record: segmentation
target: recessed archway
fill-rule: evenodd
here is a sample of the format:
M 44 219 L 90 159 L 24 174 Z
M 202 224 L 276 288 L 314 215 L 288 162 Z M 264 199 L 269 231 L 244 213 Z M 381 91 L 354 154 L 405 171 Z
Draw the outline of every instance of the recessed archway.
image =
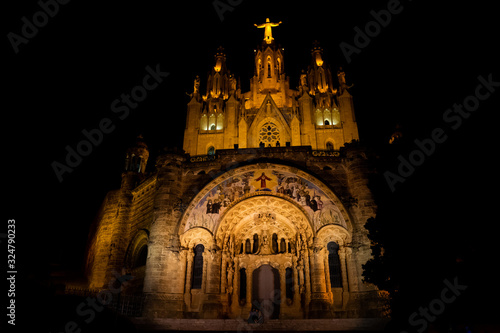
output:
M 279 318 L 280 311 L 281 295 L 279 271 L 268 264 L 265 264 L 253 271 L 253 275 L 252 282 L 253 280 L 252 293 L 252 305 L 261 311 L 265 320 L 270 319 L 275 319 Z
M 259 245 L 258 254 L 273 254 L 280 251 L 273 251 L 272 242 L 272 238 L 275 233 L 278 240 L 286 239 L 287 247 L 290 242 L 295 249 L 298 243 L 303 242 L 308 245 L 311 245 L 315 234 L 313 228 L 311 221 L 309 221 L 307 214 L 300 206 L 293 202 L 284 198 L 271 195 L 259 195 L 246 198 L 236 203 L 221 215 L 221 220 L 214 232 L 217 246 L 224 250 L 237 251 L 242 243 L 244 247 L 247 239 L 253 243 L 257 234 Z

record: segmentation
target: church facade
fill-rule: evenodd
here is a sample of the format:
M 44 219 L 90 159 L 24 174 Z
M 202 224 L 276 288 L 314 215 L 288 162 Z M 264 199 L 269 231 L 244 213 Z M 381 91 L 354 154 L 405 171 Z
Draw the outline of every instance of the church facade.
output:
M 264 39 L 255 51 L 254 74 L 250 81 L 250 91 L 242 92 L 238 80 L 228 69 L 223 48 L 217 51 L 202 95 L 200 79 L 196 77 L 188 105 L 183 151 L 166 150 L 157 158 L 154 172 L 145 170 L 149 155 L 148 148 L 142 137 L 127 151 L 121 188 L 108 193 L 91 230 L 87 254 L 86 268 L 90 288 L 105 289 L 120 275 L 126 273 L 135 277 L 123 287 L 123 294 L 144 295 L 145 301 L 142 316 L 148 318 L 246 318 L 252 307 L 259 307 L 267 319 L 340 318 L 378 318 L 384 315 L 383 296 L 373 285 L 363 282 L 362 265 L 371 257 L 370 244 L 364 225 L 368 218 L 375 216 L 376 207 L 367 184 L 371 169 L 367 153 L 360 145 L 352 98 L 342 69 L 333 73 L 323 59 L 322 49 L 316 44 L 311 51 L 311 64 L 301 73 L 299 89 L 291 89 L 285 71 L 285 55 L 272 36 L 272 28 L 281 24 L 268 21 L 256 28 L 264 28 Z

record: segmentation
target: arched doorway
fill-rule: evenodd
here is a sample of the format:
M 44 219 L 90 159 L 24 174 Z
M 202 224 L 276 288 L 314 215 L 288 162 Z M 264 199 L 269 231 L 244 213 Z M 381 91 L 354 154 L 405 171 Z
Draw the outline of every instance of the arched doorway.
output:
M 278 319 L 280 312 L 281 295 L 279 271 L 268 264 L 265 264 L 254 270 L 252 281 L 252 305 L 258 308 L 263 314 L 265 320 L 270 319 Z

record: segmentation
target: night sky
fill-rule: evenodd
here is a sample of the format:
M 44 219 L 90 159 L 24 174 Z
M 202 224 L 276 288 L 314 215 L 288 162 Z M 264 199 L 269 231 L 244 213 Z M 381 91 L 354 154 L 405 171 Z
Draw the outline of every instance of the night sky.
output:
M 392 194 L 382 182 L 383 206 L 397 218 L 401 218 L 400 229 L 390 231 L 409 249 L 408 261 L 402 263 L 410 272 L 417 271 L 422 284 L 432 286 L 421 300 L 407 298 L 408 308 L 427 303 L 440 289 L 443 278 L 453 278 L 454 271 L 442 267 L 440 258 L 471 258 L 482 287 L 473 291 L 482 301 L 499 294 L 497 290 L 484 297 L 493 278 L 491 267 L 499 260 L 490 258 L 495 252 L 496 196 L 498 181 L 496 123 L 500 88 L 479 104 L 478 109 L 454 129 L 442 119 L 446 111 L 475 93 L 479 75 L 499 83 L 498 12 L 493 2 L 450 2 L 446 5 L 420 1 L 401 1 L 389 23 L 371 34 L 370 41 L 346 59 L 339 45 L 343 42 L 355 46 L 356 27 L 362 30 L 374 19 L 372 12 L 386 11 L 393 1 L 266 1 L 244 0 L 220 18 L 211 1 L 116 2 L 104 4 L 74 1 L 59 6 L 58 12 L 44 22 L 36 34 L 19 45 L 17 54 L 7 36 L 11 32 L 22 36 L 23 16 L 31 22 L 42 7 L 35 1 L 25 1 L 4 11 L 4 103 L 3 174 L 7 182 L 7 198 L 2 217 L 16 219 L 19 270 L 41 281 L 51 265 L 78 271 L 82 266 L 89 227 L 107 192 L 119 187 L 126 149 L 141 132 L 150 148 L 149 171 L 153 170 L 158 151 L 164 147 L 182 147 L 188 92 L 192 92 L 194 76 L 200 75 L 202 94 L 217 47 L 224 46 L 229 70 L 241 79 L 243 93 L 249 90 L 249 80 L 253 74 L 253 51 L 263 38 L 263 29 L 256 29 L 253 23 L 262 24 L 267 17 L 283 24 L 273 30 L 273 38 L 285 49 L 284 64 L 292 89 L 297 88 L 301 70 L 311 63 L 310 51 L 315 40 L 319 41 L 334 77 L 339 66 L 343 66 L 353 96 L 361 141 L 375 150 L 389 171 L 397 172 L 399 155 L 406 157 L 415 149 L 414 140 L 430 138 L 433 129 L 442 128 L 447 138 Z M 114 128 L 60 183 L 51 166 L 54 161 L 64 163 L 67 146 L 75 147 L 84 138 L 82 131 L 96 129 L 103 118 L 111 118 Z M 121 119 L 111 109 L 112 102 L 142 82 L 148 66 L 170 73 L 128 116 Z M 401 125 L 406 144 L 387 154 L 387 142 L 397 123 Z M 408 277 L 407 290 L 415 280 Z M 434 253 L 446 253 L 432 260 Z M 420 250 L 425 259 L 417 260 Z

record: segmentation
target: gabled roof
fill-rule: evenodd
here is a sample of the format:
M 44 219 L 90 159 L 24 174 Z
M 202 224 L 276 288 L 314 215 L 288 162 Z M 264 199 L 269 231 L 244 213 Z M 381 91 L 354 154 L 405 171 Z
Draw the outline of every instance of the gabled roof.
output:
M 290 135 L 290 125 L 279 108 L 277 106 L 270 93 L 267 94 L 262 103 L 255 117 L 249 127 L 249 131 L 252 131 L 257 124 L 258 124 L 264 119 L 270 117 L 276 119 L 280 124 L 285 131 Z M 270 105 L 270 107 L 267 106 Z

